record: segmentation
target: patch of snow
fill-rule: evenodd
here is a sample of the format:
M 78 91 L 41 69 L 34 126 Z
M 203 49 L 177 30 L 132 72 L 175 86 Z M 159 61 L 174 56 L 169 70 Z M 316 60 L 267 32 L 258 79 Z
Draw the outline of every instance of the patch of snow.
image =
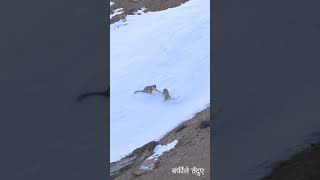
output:
M 119 8 L 115 10 L 114 10 L 112 14 L 110 15 L 110 19 L 111 19 L 115 16 L 119 15 L 123 13 L 123 8 Z
M 110 0 L 110 5 L 111 7 L 114 3 L 115 2 L 111 2 Z
M 140 15 L 127 15 L 125 24 L 120 21 L 110 25 L 110 102 L 110 158 L 111 162 L 118 160 L 135 149 L 151 141 L 157 140 L 182 122 L 191 118 L 198 112 L 204 109 L 210 101 L 210 0 L 193 0 L 187 2 L 180 6 L 162 11 L 143 13 Z M 161 93 L 148 94 L 142 93 L 133 94 L 134 91 L 143 89 L 147 85 L 151 85 L 156 84 L 159 90 L 166 88 L 170 91 L 172 97 L 180 97 L 174 100 L 164 102 Z
M 138 10 L 138 11 L 133 14 L 137 15 L 141 15 L 143 13 L 145 13 L 143 12 L 147 9 L 144 7 Z
M 176 140 L 172 141 L 173 142 L 166 144 L 168 145 L 157 145 L 154 150 L 154 154 L 146 159 L 151 160 L 153 159 L 157 160 L 157 158 L 161 156 L 163 153 L 169 151 L 175 147 L 178 142 L 178 140 Z

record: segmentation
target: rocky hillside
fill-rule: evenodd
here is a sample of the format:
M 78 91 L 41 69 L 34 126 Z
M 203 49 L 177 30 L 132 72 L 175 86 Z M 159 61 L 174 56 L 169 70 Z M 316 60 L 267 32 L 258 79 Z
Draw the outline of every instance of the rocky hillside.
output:
M 167 134 L 157 142 L 155 141 L 150 142 L 143 146 L 135 150 L 129 155 L 119 161 L 111 163 L 111 167 L 110 172 L 113 180 L 129 180 L 133 179 L 137 180 L 158 179 L 175 180 L 210 179 L 210 106 L 204 110 L 196 114 L 193 118 L 182 123 Z M 177 140 L 175 148 L 165 153 L 156 160 L 148 160 L 147 158 L 152 155 L 155 147 L 160 144 L 163 145 L 174 141 Z M 188 166 L 189 171 L 184 173 L 173 173 L 174 168 L 182 168 L 182 165 L 185 171 Z M 191 169 L 195 167 L 196 169 Z
M 143 9 L 143 12 L 154 11 L 160 11 L 179 6 L 180 5 L 189 0 L 111 0 L 110 3 L 110 24 L 111 24 L 125 18 L 128 15 L 132 15 L 139 11 L 139 10 Z

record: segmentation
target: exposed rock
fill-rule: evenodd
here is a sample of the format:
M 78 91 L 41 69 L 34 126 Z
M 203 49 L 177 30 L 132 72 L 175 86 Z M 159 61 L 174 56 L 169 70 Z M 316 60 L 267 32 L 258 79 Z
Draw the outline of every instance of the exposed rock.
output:
M 147 159 L 143 161 L 141 165 L 136 168 L 132 171 L 132 174 L 136 176 L 139 176 L 146 172 L 156 168 L 159 164 L 158 161 L 154 160 L 156 159 L 149 160 Z
M 179 6 L 189 0 L 141 0 L 137 1 L 131 0 L 112 0 L 113 4 L 110 7 L 110 15 L 114 13 L 116 9 L 123 8 L 123 13 L 113 16 L 110 20 L 110 24 L 111 24 L 118 21 L 122 19 L 125 19 L 127 15 L 131 15 L 135 14 L 138 10 L 144 9 L 143 12 L 147 12 L 150 11 L 152 12 L 157 11 L 161 11 L 166 9 L 175 7 Z
M 207 121 L 203 121 L 199 124 L 198 128 L 203 129 L 209 127 L 210 127 L 210 122 L 208 119 Z
M 179 126 L 175 131 L 175 133 L 177 133 L 181 131 L 187 127 L 188 126 L 183 125 L 181 126 Z
M 131 155 L 140 157 L 145 153 L 152 153 L 153 150 L 159 143 L 155 141 L 152 141 L 148 143 L 141 147 L 136 149 L 136 150 L 133 151 Z
M 113 179 L 123 172 L 135 165 L 139 164 L 142 162 L 149 156 L 153 153 L 153 149 L 158 145 L 158 142 L 154 141 L 151 141 L 143 146 L 134 150 L 131 154 L 120 160 L 116 162 L 111 163 L 110 166 L 110 175 L 112 179 Z M 143 173 L 143 172 L 139 170 L 141 168 L 137 168 L 137 172 L 134 174 L 138 174 Z
M 119 174 L 124 171 L 128 169 L 133 165 L 135 160 L 138 157 L 134 156 L 128 156 L 130 157 L 126 157 L 116 162 L 111 163 L 110 166 L 110 175 L 112 179 L 116 177 Z

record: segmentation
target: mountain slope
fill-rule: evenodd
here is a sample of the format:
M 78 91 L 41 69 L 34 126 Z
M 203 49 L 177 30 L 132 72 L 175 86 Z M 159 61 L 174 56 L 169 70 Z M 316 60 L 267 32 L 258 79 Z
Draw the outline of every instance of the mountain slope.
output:
M 140 15 L 127 16 L 126 20 L 117 22 L 110 26 L 111 40 L 111 64 L 110 81 L 111 90 L 110 102 L 111 130 L 110 134 L 111 140 L 111 152 L 110 156 L 111 161 L 116 161 L 136 148 L 141 146 L 147 142 L 158 139 L 180 123 L 190 118 L 196 113 L 208 106 L 210 98 L 210 32 L 209 0 L 192 0 L 178 7 L 168 9 L 164 11 L 143 13 Z M 160 90 L 167 87 L 175 100 L 164 102 L 162 96 L 156 93 L 152 95 L 142 93 L 133 94 L 134 91 L 143 89 L 147 85 L 156 84 Z
M 201 179 L 210 180 L 210 107 L 209 107 L 198 113 L 192 118 L 182 123 L 167 134 L 157 142 L 151 142 L 135 150 L 127 157 L 115 163 L 111 163 L 111 171 L 112 179 L 119 180 L 128 180 L 132 179 L 139 180 L 160 179 L 173 180 L 186 180 Z M 146 157 L 150 156 L 150 151 L 154 151 L 154 144 L 167 144 L 174 141 L 178 141 L 174 148 L 166 152 L 155 161 L 149 161 Z M 188 173 L 173 173 L 172 169 L 178 168 L 183 166 L 186 170 L 187 166 L 189 169 Z M 146 170 L 143 167 L 152 163 L 154 163 L 154 168 Z M 194 167 L 199 169 L 193 171 Z M 202 173 L 200 169 L 203 169 Z

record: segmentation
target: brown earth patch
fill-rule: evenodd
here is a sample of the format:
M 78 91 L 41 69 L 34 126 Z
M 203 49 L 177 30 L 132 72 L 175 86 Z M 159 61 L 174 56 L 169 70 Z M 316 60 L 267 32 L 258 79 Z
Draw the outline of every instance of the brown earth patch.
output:
M 150 12 L 166 10 L 166 9 L 176 7 L 188 1 L 189 0 L 112 0 L 110 1 L 114 3 L 110 8 L 110 16 L 116 9 L 123 8 L 123 13 L 115 16 L 111 19 L 110 20 L 110 24 L 114 24 L 113 23 L 125 18 L 128 15 L 132 15 L 139 10 L 143 8 L 145 8 L 144 12 Z

